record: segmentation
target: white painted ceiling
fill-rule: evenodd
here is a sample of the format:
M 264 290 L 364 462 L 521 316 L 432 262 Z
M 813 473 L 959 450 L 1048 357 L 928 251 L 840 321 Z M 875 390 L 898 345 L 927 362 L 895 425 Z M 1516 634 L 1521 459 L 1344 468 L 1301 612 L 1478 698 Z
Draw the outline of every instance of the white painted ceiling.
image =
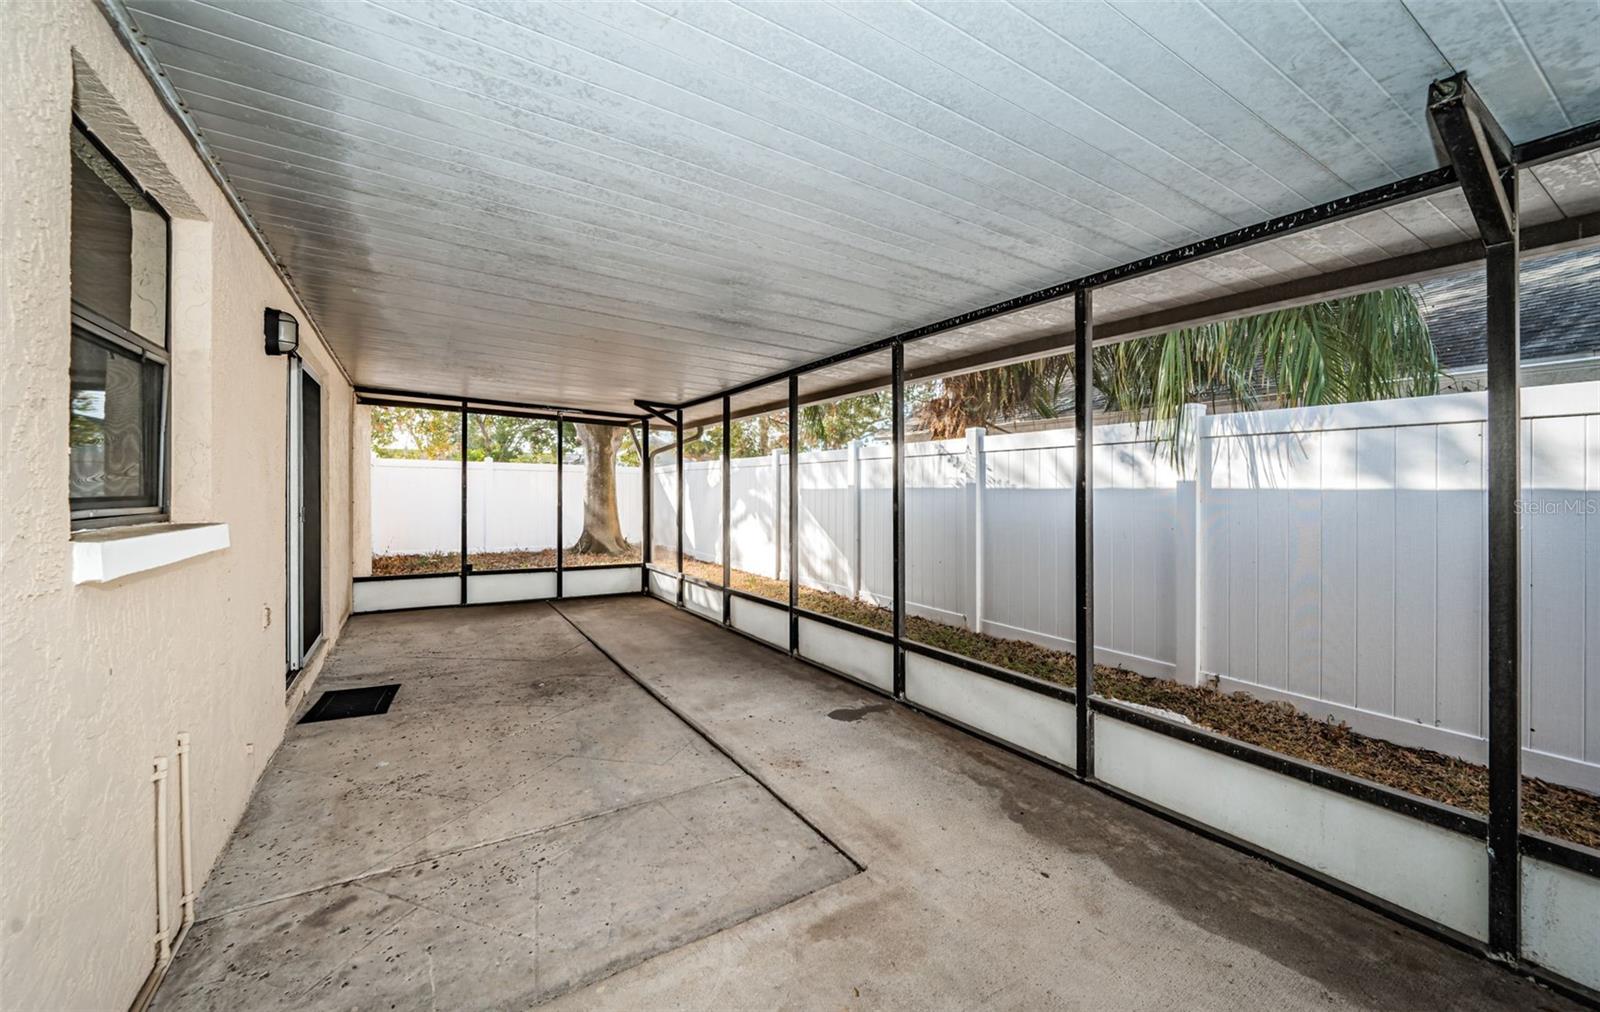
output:
M 1438 165 L 1424 110 L 1428 82 L 1464 69 L 1515 143 L 1600 118 L 1600 3 L 1452 1 L 1267 3 L 835 4 L 386 2 L 127 0 L 133 19 L 344 363 L 360 384 L 574 406 L 628 408 L 635 397 L 671 402 L 692 398 L 1004 299 L 1423 171 Z M 1456 192 L 1364 218 L 1105 291 L 1100 313 L 1130 315 L 1471 237 L 1471 219 Z M 1595 209 L 1600 168 L 1587 154 L 1541 177 L 1524 173 L 1524 208 L 1548 218 Z M 1040 319 L 967 331 L 974 340 L 999 340 L 1060 325 L 1047 311 Z

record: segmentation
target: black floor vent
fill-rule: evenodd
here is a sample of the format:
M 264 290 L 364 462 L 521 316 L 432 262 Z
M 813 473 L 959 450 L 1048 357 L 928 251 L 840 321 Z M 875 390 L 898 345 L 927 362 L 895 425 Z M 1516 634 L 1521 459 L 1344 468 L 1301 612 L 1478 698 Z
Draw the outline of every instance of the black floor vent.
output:
M 399 684 L 391 684 L 325 692 L 298 723 L 308 723 L 366 716 L 386 713 L 398 689 Z

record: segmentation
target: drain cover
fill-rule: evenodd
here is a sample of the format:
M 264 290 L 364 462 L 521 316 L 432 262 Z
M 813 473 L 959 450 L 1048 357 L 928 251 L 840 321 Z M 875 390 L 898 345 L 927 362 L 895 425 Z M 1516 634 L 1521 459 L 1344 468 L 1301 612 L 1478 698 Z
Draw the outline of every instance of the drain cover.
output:
M 326 691 L 298 723 L 308 723 L 381 714 L 387 711 L 400 685 L 396 684 Z

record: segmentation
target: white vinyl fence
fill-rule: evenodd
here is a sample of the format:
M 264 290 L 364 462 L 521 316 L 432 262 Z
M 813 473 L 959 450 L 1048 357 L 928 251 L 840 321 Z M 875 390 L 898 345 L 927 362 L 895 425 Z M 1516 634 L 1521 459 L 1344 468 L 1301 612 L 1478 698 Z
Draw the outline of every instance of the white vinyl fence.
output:
M 371 533 L 373 554 L 455 553 L 459 550 L 461 510 L 461 462 L 373 458 L 371 468 Z M 468 462 L 468 546 L 471 553 L 513 550 L 535 551 L 555 548 L 557 467 L 553 464 Z M 617 467 L 618 515 L 625 538 L 638 543 L 641 528 L 642 479 L 638 468 Z M 586 466 L 568 463 L 563 480 L 563 544 L 571 545 L 582 533 Z
M 1192 405 L 1193 441 L 1177 459 L 1133 424 L 1096 427 L 1096 657 L 1137 671 L 1291 702 L 1307 712 L 1404 744 L 1485 761 L 1486 571 L 1485 394 L 1469 393 L 1416 399 L 1211 416 Z M 908 444 L 906 451 L 907 610 L 911 614 L 1071 651 L 1074 605 L 1073 432 L 1063 429 Z M 1524 404 L 1524 685 L 1526 765 L 1530 773 L 1600 791 L 1600 382 L 1527 388 Z M 870 444 L 802 454 L 799 467 L 801 583 L 887 605 L 890 600 L 890 447 Z M 733 566 L 783 579 L 786 533 L 773 504 L 786 505 L 787 458 L 780 454 L 731 462 Z M 685 470 L 685 552 L 692 557 L 720 560 L 720 464 L 690 461 Z

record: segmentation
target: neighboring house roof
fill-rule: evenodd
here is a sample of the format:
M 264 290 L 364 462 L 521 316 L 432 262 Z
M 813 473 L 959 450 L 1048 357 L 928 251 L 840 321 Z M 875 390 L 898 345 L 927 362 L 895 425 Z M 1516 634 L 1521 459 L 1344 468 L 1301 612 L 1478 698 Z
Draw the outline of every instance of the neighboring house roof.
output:
M 1523 261 L 1521 297 L 1521 345 L 1523 362 L 1567 360 L 1600 357 L 1600 245 L 1586 249 Z M 1418 285 L 1425 318 L 1441 364 L 1446 372 L 1481 370 L 1486 362 L 1486 317 L 1484 272 L 1481 268 Z

